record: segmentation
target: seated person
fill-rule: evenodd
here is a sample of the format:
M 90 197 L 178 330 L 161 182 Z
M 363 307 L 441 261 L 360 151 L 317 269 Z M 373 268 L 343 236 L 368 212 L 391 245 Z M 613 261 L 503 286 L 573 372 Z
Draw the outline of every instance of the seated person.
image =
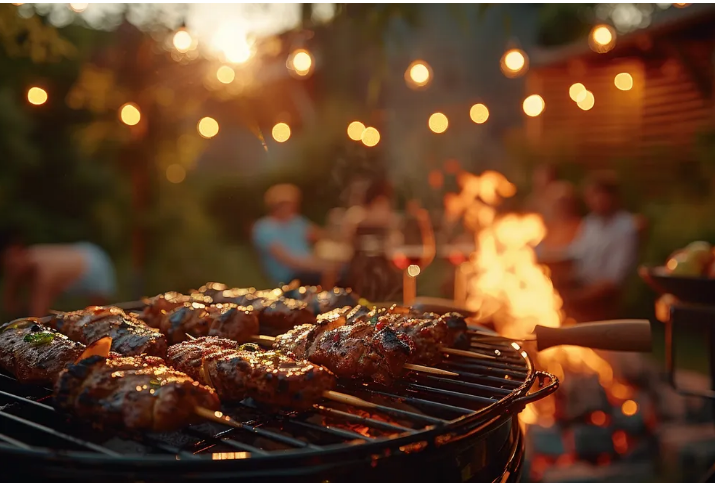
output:
M 556 259 L 565 258 L 570 247 L 579 232 L 582 221 L 579 206 L 579 200 L 575 188 L 571 183 L 564 181 L 554 181 L 547 189 L 546 197 L 548 210 L 552 216 L 545 221 L 547 232 L 545 237 L 537 247 L 537 255 L 546 259 Z
M 578 321 L 604 320 L 618 316 L 621 292 L 626 279 L 632 272 L 637 262 L 638 236 L 633 216 L 620 207 L 619 188 L 616 177 L 608 172 L 591 176 L 586 188 L 585 199 L 590 212 L 584 219 L 577 237 L 569 251 L 575 261 L 575 287 L 563 293 L 565 309 L 568 315 L 573 317 Z
M 54 300 L 62 295 L 87 297 L 88 305 L 105 305 L 114 294 L 116 281 L 113 265 L 108 255 L 99 247 L 91 243 L 83 242 L 71 244 L 42 244 L 26 246 L 19 237 L 9 234 L 3 234 L 2 256 L 4 272 L 3 297 L 3 312 L 11 317 L 27 316 L 41 317 L 47 315 Z M 18 305 L 19 289 L 26 285 L 29 290 L 29 307 L 24 309 Z
M 300 280 L 301 284 L 318 285 L 327 263 L 313 256 L 311 244 L 322 236 L 322 231 L 298 212 L 301 195 L 300 191 L 296 186 L 289 184 L 280 184 L 272 187 L 265 193 L 265 202 L 269 213 L 254 224 L 252 236 L 253 242 L 259 253 L 264 270 L 274 285 L 288 283 L 296 279 Z

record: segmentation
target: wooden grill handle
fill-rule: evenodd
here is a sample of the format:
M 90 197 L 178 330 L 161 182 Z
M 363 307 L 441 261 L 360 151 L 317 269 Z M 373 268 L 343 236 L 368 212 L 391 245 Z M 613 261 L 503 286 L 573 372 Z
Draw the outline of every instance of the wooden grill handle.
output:
M 648 352 L 652 351 L 652 337 L 650 324 L 649 320 L 633 319 L 626 320 L 616 320 L 578 324 L 574 326 L 558 328 L 545 327 L 537 325 L 534 330 L 538 351 L 558 345 L 572 345 L 604 350 L 619 351 Z

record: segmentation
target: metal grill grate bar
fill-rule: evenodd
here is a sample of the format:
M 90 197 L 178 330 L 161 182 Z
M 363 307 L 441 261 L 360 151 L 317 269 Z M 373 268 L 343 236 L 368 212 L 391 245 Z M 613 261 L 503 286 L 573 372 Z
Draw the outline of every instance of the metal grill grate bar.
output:
M 247 424 L 238 422 L 239 427 L 236 429 L 241 429 L 272 440 L 291 446 L 298 448 L 303 448 L 320 449 L 320 447 L 297 439 Z
M 461 415 L 473 413 L 473 410 L 460 407 L 438 402 L 422 399 L 410 396 L 401 396 L 381 391 L 370 389 L 363 389 L 363 391 L 376 395 L 398 400 L 403 402 L 409 404 L 419 407 L 419 406 L 428 407 L 433 409 L 450 411 Z
M 318 431 L 335 436 L 340 437 L 346 440 L 350 440 L 359 439 L 367 441 L 373 439 L 360 433 L 329 426 L 323 426 L 292 418 L 286 418 L 287 423 L 309 429 Z
M 318 405 L 317 407 L 319 411 L 333 417 L 346 420 L 355 423 L 362 424 L 362 425 L 390 432 L 403 433 L 405 432 L 414 433 L 414 429 L 409 428 L 369 418 L 367 418 L 352 414 L 332 408 Z
M 0 441 L 3 441 L 14 446 L 24 449 L 31 449 L 31 446 L 28 445 L 9 436 L 0 433 Z
M 489 405 L 497 401 L 497 399 L 488 398 L 488 397 L 474 395 L 442 389 L 416 384 L 412 384 L 409 386 L 418 390 L 442 395 L 454 398 L 462 399 Z
M 242 451 L 246 451 L 256 455 L 265 455 L 269 453 L 259 448 L 234 440 L 229 437 L 225 436 L 236 431 L 234 427 L 214 435 L 210 435 L 190 427 L 184 429 L 184 432 L 199 437 L 213 440 L 219 443 Z
M 501 375 L 508 375 L 514 377 L 525 379 L 527 376 L 527 370 L 522 371 L 515 367 L 511 367 L 504 365 L 506 367 L 498 367 L 481 364 L 475 364 L 463 362 L 447 362 L 446 364 L 452 369 L 476 370 L 487 373 L 486 375 L 496 374 Z
M 423 376 L 423 379 L 430 380 L 456 386 L 473 389 L 490 393 L 500 395 L 507 395 L 511 393 L 511 390 L 502 388 L 489 386 L 453 379 L 440 378 L 432 376 Z

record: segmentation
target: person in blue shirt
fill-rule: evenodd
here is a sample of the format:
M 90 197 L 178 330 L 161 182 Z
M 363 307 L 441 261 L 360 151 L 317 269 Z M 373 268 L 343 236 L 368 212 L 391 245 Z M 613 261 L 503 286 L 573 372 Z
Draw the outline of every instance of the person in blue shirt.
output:
M 273 283 L 277 285 L 290 282 L 298 278 L 302 284 L 319 285 L 323 271 L 327 268 L 327 264 L 313 255 L 312 244 L 322 237 L 322 230 L 298 213 L 302 193 L 296 186 L 289 184 L 280 184 L 272 187 L 265 193 L 265 202 L 269 213 L 254 224 L 252 235 L 253 243 L 257 250 L 264 270 Z

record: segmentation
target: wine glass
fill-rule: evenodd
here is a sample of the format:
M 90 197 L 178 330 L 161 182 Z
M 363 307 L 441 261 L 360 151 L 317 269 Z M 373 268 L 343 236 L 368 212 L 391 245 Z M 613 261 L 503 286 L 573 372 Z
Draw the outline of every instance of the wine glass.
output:
M 429 214 L 425 209 L 414 205 L 409 208 L 406 216 L 403 222 L 402 231 L 398 236 L 391 248 L 390 258 L 395 267 L 403 271 L 403 304 L 408 307 L 413 303 L 416 296 L 416 280 L 422 270 L 434 260 L 436 251 L 434 234 Z
M 475 250 L 474 244 L 463 241 L 456 241 L 442 247 L 441 252 L 441 256 L 449 261 L 450 264 L 454 266 L 455 273 L 454 276 L 454 287 L 453 298 L 455 305 L 460 306 L 466 302 L 467 294 L 467 274 L 466 265 L 470 256 Z

